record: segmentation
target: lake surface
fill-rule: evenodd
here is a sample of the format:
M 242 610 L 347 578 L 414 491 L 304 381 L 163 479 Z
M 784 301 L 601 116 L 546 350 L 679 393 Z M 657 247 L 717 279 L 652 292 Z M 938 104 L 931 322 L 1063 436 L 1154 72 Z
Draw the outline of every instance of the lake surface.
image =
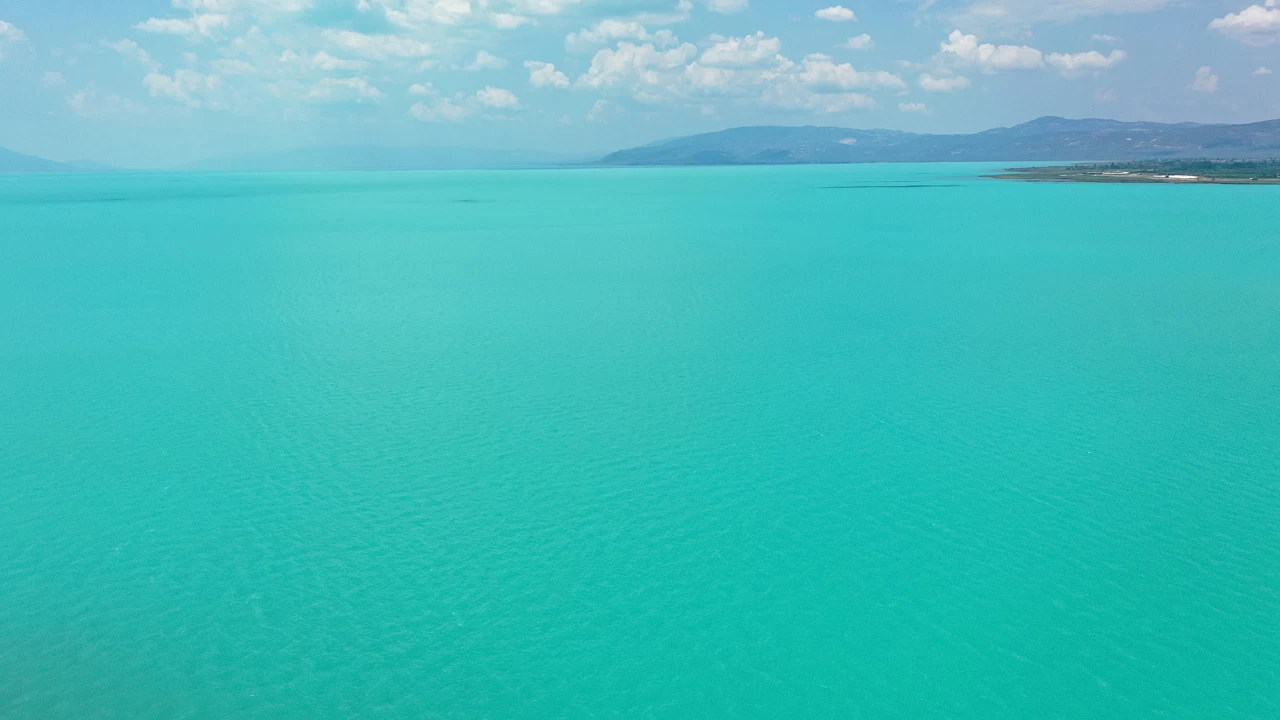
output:
M 1039 185 L 980 180 L 988 165 L 382 174 L 0 176 L 0 716 L 7 719 L 450 718 L 1280 718 L 1280 187 Z

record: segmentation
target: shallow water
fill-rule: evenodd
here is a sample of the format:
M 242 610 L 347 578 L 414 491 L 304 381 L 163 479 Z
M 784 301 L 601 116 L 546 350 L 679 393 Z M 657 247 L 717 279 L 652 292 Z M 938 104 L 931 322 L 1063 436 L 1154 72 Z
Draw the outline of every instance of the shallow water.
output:
M 548 717 L 1277 718 L 1280 701 L 1280 187 L 1030 185 L 979 179 L 990 165 L 296 175 L 0 176 L 0 718 L 544 718 Z

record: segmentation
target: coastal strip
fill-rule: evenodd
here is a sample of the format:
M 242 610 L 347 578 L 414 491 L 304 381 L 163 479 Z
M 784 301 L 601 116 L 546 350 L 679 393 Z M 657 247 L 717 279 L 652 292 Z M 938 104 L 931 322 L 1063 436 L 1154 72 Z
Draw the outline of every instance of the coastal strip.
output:
M 1192 160 L 1166 160 L 1162 161 L 1141 161 L 1118 163 L 1010 168 L 1001 173 L 985 176 L 992 179 L 1032 182 L 1100 183 L 1111 184 L 1209 184 L 1280 185 L 1280 160 L 1236 161 Z

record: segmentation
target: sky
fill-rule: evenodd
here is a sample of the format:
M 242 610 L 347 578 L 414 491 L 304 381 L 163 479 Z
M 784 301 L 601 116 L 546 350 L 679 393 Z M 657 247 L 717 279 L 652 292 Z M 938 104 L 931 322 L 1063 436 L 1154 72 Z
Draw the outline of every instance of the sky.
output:
M 1163 121 L 1247 122 L 1280 117 L 1280 28 L 1280 0 L 840 0 L 513 0 L 0 0 L 0 146 L 57 160 L 91 160 L 129 167 L 175 167 L 209 156 L 309 146 L 435 146 L 534 149 L 584 155 L 742 125 L 820 125 L 949 133 L 1012 125 L 1045 115 Z

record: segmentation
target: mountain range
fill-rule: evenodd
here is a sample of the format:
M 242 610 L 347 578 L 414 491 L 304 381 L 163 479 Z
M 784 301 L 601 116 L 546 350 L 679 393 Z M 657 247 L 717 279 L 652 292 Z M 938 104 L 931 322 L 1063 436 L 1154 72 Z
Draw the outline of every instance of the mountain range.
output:
M 0 172 L 11 173 L 56 172 L 74 172 L 75 168 L 68 164 L 60 163 L 33 156 L 17 153 L 0 147 Z
M 183 169 L 203 171 L 425 170 L 434 169 L 559 167 L 592 165 L 617 166 L 786 164 L 901 162 L 1103 161 L 1172 158 L 1253 159 L 1280 157 L 1280 120 L 1239 125 L 1182 123 L 1174 124 L 1046 117 L 1019 125 L 971 134 L 920 134 L 889 130 L 863 130 L 833 127 L 745 127 L 663 141 L 612 153 L 601 159 L 579 155 L 513 150 L 481 150 L 450 148 L 342 147 L 308 148 L 220 157 L 195 163 Z M 61 163 L 0 149 L 0 172 L 75 172 L 112 170 L 107 166 L 91 163 Z
M 1172 158 L 1256 159 L 1280 156 L 1280 120 L 1241 125 L 1168 124 L 1091 119 L 1073 120 L 1056 117 L 1044 117 L 1024 124 L 972 134 L 934 135 L 885 130 L 860 130 L 832 127 L 748 127 L 668 140 L 610 154 L 600 161 L 606 165 L 716 165 L 902 162 L 1073 161 Z

